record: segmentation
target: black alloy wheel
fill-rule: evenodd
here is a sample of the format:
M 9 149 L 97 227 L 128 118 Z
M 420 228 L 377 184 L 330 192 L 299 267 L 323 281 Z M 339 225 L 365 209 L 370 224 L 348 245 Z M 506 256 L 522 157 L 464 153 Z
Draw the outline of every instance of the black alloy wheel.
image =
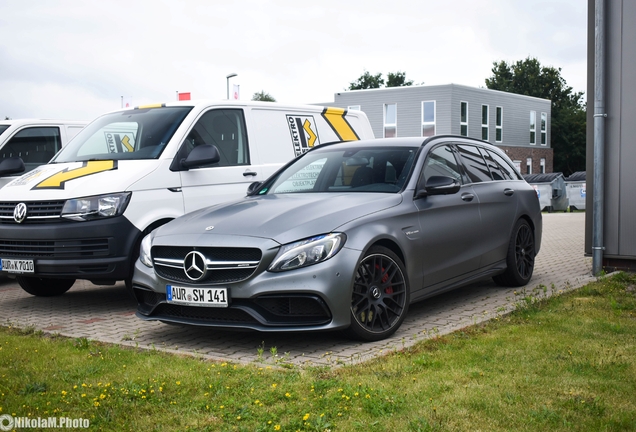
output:
M 384 247 L 374 246 L 367 253 L 357 267 L 352 291 L 351 308 L 351 325 L 346 332 L 350 337 L 367 341 L 381 340 L 391 335 L 398 329 L 405 317 L 408 309 L 410 296 L 408 283 L 404 266 L 399 258 L 390 250 Z
M 530 280 L 533 274 L 535 259 L 535 247 L 534 234 L 528 222 L 524 219 L 520 219 L 513 230 L 508 249 L 506 260 L 507 268 L 505 272 L 492 278 L 498 285 L 505 286 L 513 286 L 513 287 L 526 285 Z

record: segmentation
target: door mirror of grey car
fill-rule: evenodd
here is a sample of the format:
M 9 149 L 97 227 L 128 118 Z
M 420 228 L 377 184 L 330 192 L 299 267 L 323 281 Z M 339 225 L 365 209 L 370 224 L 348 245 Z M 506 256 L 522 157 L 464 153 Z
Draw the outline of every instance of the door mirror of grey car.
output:
M 195 146 L 186 158 L 181 160 L 180 163 L 181 168 L 186 171 L 190 169 L 219 162 L 220 158 L 219 152 L 216 146 L 208 144 Z
M 259 189 L 262 184 L 262 182 L 259 182 L 257 181 L 250 184 L 247 189 L 247 196 L 251 196 L 255 194 L 255 192 Z
M 11 157 L 3 159 L 0 163 L 0 177 L 2 176 L 20 173 L 25 171 L 25 166 L 23 160 L 19 157 Z
M 458 192 L 461 186 L 460 182 L 453 178 L 444 176 L 430 176 L 423 188 L 418 188 L 416 197 L 421 197 L 431 195 L 439 195 L 454 194 Z

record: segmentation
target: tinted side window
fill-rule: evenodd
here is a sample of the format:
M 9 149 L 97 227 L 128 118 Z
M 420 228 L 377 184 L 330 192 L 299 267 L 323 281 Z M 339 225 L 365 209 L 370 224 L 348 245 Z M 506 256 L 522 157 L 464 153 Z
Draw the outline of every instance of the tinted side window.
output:
M 498 181 L 504 180 L 508 180 L 509 178 L 506 174 L 502 172 L 499 166 L 487 150 L 483 148 L 479 148 L 480 151 L 486 162 L 493 180 Z
M 515 169 L 503 158 L 495 152 L 488 150 L 488 152 L 491 156 L 498 164 L 500 168 L 502 173 L 504 174 L 507 179 L 514 180 L 521 180 Z
M 248 165 L 250 162 L 247 138 L 244 119 L 242 110 L 233 109 L 221 110 L 210 110 L 202 116 L 197 122 L 183 144 L 187 147 L 187 154 L 193 148 L 199 145 L 208 144 L 215 145 L 218 149 L 220 156 L 220 161 L 210 166 L 227 166 Z
M 40 165 L 48 162 L 57 152 L 61 147 L 60 131 L 58 127 L 34 127 L 24 129 L 20 131 L 5 144 L 0 151 L 0 158 L 4 158 L 16 156 L 21 157 L 26 167 L 26 171 L 29 171 Z
M 424 182 L 427 182 L 430 177 L 435 176 L 439 176 L 452 177 L 461 183 L 461 171 L 456 161 L 455 154 L 449 145 L 443 145 L 434 149 L 428 154 L 427 159 L 424 165 L 423 172 Z
M 468 145 L 456 145 L 467 174 L 470 180 L 474 183 L 492 181 L 490 171 L 477 147 Z

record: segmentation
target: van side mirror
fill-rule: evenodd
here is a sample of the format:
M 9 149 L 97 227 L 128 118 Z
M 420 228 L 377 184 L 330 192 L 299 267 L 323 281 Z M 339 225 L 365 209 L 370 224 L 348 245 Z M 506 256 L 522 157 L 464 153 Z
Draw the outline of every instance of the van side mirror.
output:
M 257 181 L 250 184 L 247 189 L 247 196 L 251 196 L 255 194 L 255 192 L 259 189 L 262 184 L 262 182 L 259 182 Z
M 180 161 L 180 166 L 182 170 L 189 170 L 189 169 L 219 162 L 220 158 L 219 152 L 216 146 L 207 144 L 194 147 L 190 152 L 186 158 Z
M 460 182 L 451 177 L 443 176 L 431 176 L 423 187 L 418 188 L 416 195 L 417 198 L 430 195 L 438 195 L 455 194 L 460 190 L 461 186 Z
M 3 159 L 0 163 L 0 177 L 2 176 L 20 173 L 25 171 L 25 166 L 23 161 L 20 157 L 12 157 Z

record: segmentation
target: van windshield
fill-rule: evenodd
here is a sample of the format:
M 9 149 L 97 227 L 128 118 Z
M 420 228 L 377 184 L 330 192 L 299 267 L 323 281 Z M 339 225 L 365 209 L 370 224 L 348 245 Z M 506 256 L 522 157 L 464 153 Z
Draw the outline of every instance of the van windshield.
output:
M 66 146 L 52 159 L 50 163 L 57 163 L 96 160 L 115 160 L 154 159 L 158 158 L 187 114 L 191 111 L 192 107 L 163 107 L 129 110 L 107 114 L 97 119 L 79 132 L 71 142 Z
M 0 135 L 10 126 L 8 125 L 0 125 Z

